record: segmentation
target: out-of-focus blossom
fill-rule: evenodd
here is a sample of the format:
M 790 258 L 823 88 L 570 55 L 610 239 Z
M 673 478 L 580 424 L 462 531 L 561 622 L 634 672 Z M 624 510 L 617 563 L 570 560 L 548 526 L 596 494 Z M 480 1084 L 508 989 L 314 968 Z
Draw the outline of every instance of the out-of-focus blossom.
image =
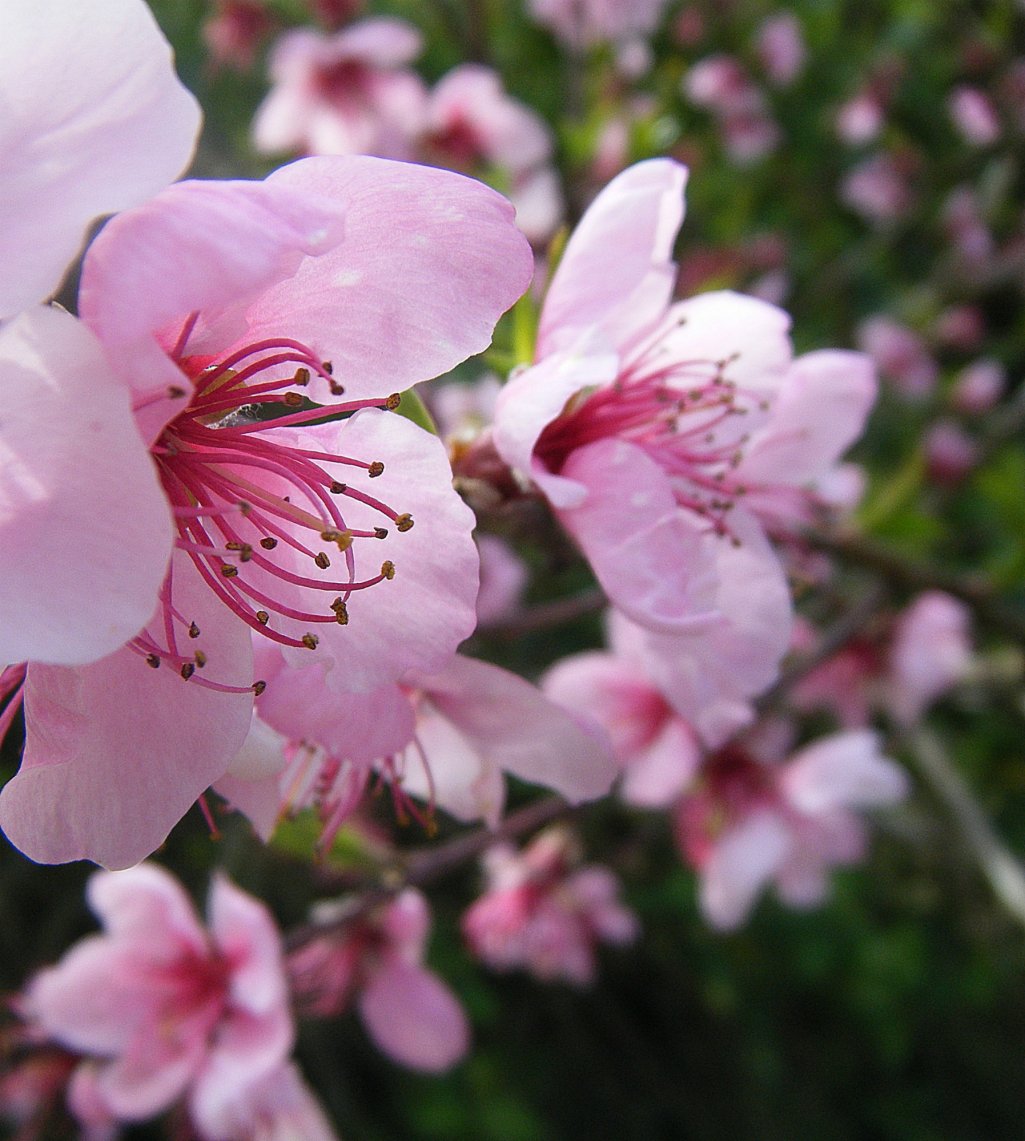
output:
M 981 91 L 970 86 L 963 85 L 955 88 L 950 94 L 947 105 L 952 122 L 967 143 L 976 147 L 987 147 L 996 142 L 1000 136 L 1000 124 L 995 109 L 987 96 Z
M 420 892 L 408 887 L 391 901 L 368 911 L 360 909 L 357 901 L 318 905 L 313 914 L 314 922 L 330 928 L 288 955 L 288 970 L 298 1008 L 308 1015 L 333 1016 L 355 1004 L 367 1031 L 377 1047 L 401 1065 L 427 1072 L 444 1072 L 461 1060 L 469 1047 L 469 1025 L 457 998 L 439 977 L 423 965 L 431 918 L 427 902 Z
M 273 47 L 268 65 L 273 86 L 257 110 L 252 129 L 253 142 L 259 152 L 335 155 L 363 154 L 407 160 L 415 156 L 415 140 L 423 129 L 427 95 L 422 79 L 407 66 L 421 53 L 421 36 L 413 26 L 395 18 L 367 19 L 330 36 L 305 27 L 285 33 Z
M 365 0 L 309 0 L 310 6 L 315 17 L 320 25 L 330 31 L 336 30 L 359 14 L 365 5 Z
M 890 690 L 889 703 L 895 717 L 904 724 L 913 724 L 936 699 L 963 678 L 971 663 L 970 615 L 964 604 L 944 592 L 930 591 L 919 596 L 901 616 L 896 625 L 889 657 Z
M 235 1098 L 194 1116 L 194 1123 L 202 1141 L 339 1141 L 323 1110 L 294 1063 L 286 1063 L 274 1072 L 255 1081 Z
M 932 330 L 932 335 L 938 343 L 966 353 L 976 350 L 986 338 L 986 325 L 983 313 L 977 305 L 968 304 L 950 306 L 942 311 L 935 320 Z
M 764 96 L 739 60 L 732 56 L 722 54 L 707 57 L 694 65 L 682 79 L 683 94 L 697 105 L 707 108 L 715 114 L 727 152 L 738 163 L 747 164 L 758 160 L 773 150 L 780 139 L 779 128 L 772 119 Z
M 806 57 L 806 51 L 801 23 L 793 12 L 780 12 L 765 19 L 758 28 L 755 46 L 768 78 L 775 86 L 786 87 L 795 81 L 803 69 Z
M 646 36 L 655 30 L 667 5 L 667 0 L 530 0 L 529 9 L 532 18 L 550 29 L 567 45 L 574 48 L 580 48 L 603 42 L 619 43 L 640 36 Z
M 572 836 L 561 828 L 550 828 L 535 838 L 521 854 L 506 844 L 496 845 L 483 856 L 487 881 L 485 892 L 463 915 L 463 932 L 473 953 L 494 970 L 526 969 L 542 981 L 562 980 L 581 987 L 592 984 L 597 973 L 596 948 L 601 942 L 625 946 L 636 938 L 639 926 L 634 915 L 619 901 L 619 885 L 611 870 L 595 865 L 578 866 Z
M 561 219 L 563 204 L 557 176 L 551 167 L 552 141 L 548 126 L 526 105 L 508 95 L 497 72 L 476 63 L 457 66 L 439 81 L 429 96 L 424 117 L 424 131 L 418 144 L 424 160 L 466 173 L 480 173 L 498 180 L 517 208 L 517 222 L 531 240 L 539 243 L 549 238 Z
M 704 38 L 706 31 L 704 14 L 699 6 L 687 3 L 677 14 L 672 21 L 670 29 L 673 40 L 677 45 L 688 48 L 697 46 Z
M 932 424 L 924 435 L 923 444 L 927 477 L 936 484 L 949 487 L 958 485 L 977 464 L 979 457 L 979 445 L 955 420 L 941 419 Z
M 196 1121 L 217 1117 L 226 1105 L 278 1071 L 291 1051 L 294 1034 L 279 933 L 264 906 L 222 877 L 215 879 L 210 893 L 209 930 L 204 930 L 179 882 L 154 864 L 122 872 L 96 874 L 88 884 L 89 902 L 105 929 L 75 945 L 56 966 L 43 970 L 29 983 L 22 1000 L 23 1015 L 43 1035 L 87 1057 L 73 1079 L 69 1102 L 75 1111 L 80 1105 L 87 1121 L 106 1111 L 114 1121 L 136 1122 L 162 1112 L 184 1096 Z
M 993 236 L 985 220 L 977 191 L 971 186 L 963 185 L 954 188 L 947 197 L 943 207 L 943 221 L 946 232 L 960 258 L 972 265 L 981 265 L 992 255 L 995 245 Z
M 547 293 L 541 315 L 535 365 L 516 374 L 498 396 L 494 433 L 495 446 L 509 465 L 534 481 L 579 544 L 614 605 L 640 624 L 668 635 L 707 626 L 729 559 L 726 537 L 752 536 L 745 557 L 767 559 L 769 576 L 779 571 L 746 507 L 747 499 L 776 517 L 784 500 L 795 510 L 803 493 L 858 433 L 875 391 L 870 363 L 858 354 L 823 352 L 792 360 L 786 313 L 755 299 L 727 292 L 710 293 L 672 304 L 672 245 L 682 218 L 684 169 L 669 160 L 652 160 L 627 169 L 595 200 L 571 238 Z M 812 410 L 825 398 L 839 413 L 827 423 Z
M 980 415 L 992 409 L 1003 395 L 1007 378 L 1005 368 L 997 361 L 990 358 L 982 358 L 967 366 L 958 376 L 951 394 L 951 402 L 956 411 L 970 415 Z
M 387 410 L 389 394 L 486 347 L 496 320 L 525 286 L 533 266 L 529 246 L 512 224 L 509 203 L 485 187 L 447 172 L 365 158 L 319 158 L 284 167 L 262 183 L 183 183 L 109 222 L 85 258 L 79 309 L 89 332 L 64 313 L 43 310 L 3 328 L 13 366 L 1 439 L 15 459 L 3 472 L 19 489 L 4 527 L 3 658 L 32 662 L 23 683 L 27 738 L 22 768 L 0 797 L 0 817 L 10 839 L 34 858 L 49 863 L 84 857 L 123 867 L 150 853 L 201 792 L 224 774 L 248 731 L 254 690 L 251 639 L 274 641 L 297 662 L 342 663 L 332 683 L 348 692 L 376 689 L 416 664 L 438 669 L 474 626 L 477 565 L 471 514 L 453 490 L 445 449 L 435 438 Z M 52 604 L 54 578 L 38 575 L 37 551 L 51 550 L 58 573 L 104 599 L 103 622 L 80 624 Z M 74 473 L 73 496 L 49 495 L 50 483 L 66 468 Z M 321 424 L 324 404 L 357 415 Z M 98 639 L 106 639 L 108 656 L 88 666 Z
M 651 675 L 656 664 L 647 650 L 643 631 L 613 612 L 609 624 L 609 651 L 590 651 L 561 660 L 546 673 L 541 682 L 544 692 L 557 703 L 594 719 L 608 733 L 616 758 L 624 771 L 619 794 L 629 803 L 646 807 L 664 807 L 674 802 L 694 778 L 701 761 L 700 741 L 690 723 L 676 712 Z
M 873 141 L 879 134 L 884 123 L 885 111 L 875 94 L 868 89 L 854 95 L 838 109 L 835 119 L 835 129 L 840 139 L 851 146 L 861 146 Z
M 529 569 L 526 564 L 505 541 L 493 535 L 479 534 L 476 539 L 480 558 L 480 587 L 477 600 L 477 612 L 478 622 L 485 626 L 496 622 L 509 615 L 519 603 L 529 577 Z
M 274 28 L 275 21 L 264 0 L 216 0 L 214 12 L 204 22 L 201 29 L 203 39 L 214 65 L 244 72 L 252 69 L 258 52 Z
M 574 803 L 607 793 L 617 769 L 598 727 L 572 717 L 523 679 L 496 666 L 457 656 L 441 672 L 431 675 L 407 674 L 402 686 L 387 686 L 366 695 L 329 694 L 315 671 L 291 671 L 262 664 L 269 685 L 259 704 L 260 718 L 287 742 L 288 764 L 278 777 L 272 753 L 283 744 L 261 738 L 252 743 L 258 752 L 247 758 L 250 770 L 217 787 L 267 835 L 281 811 L 316 806 L 325 827 L 320 845 L 327 846 L 358 804 L 375 771 L 391 784 L 399 810 L 421 815 L 407 799 L 413 795 L 463 820 L 483 819 L 497 826 L 505 800 L 504 772 L 552 788 Z
M 0 320 L 47 298 L 59 285 L 66 268 L 80 248 L 87 227 L 96 217 L 138 204 L 173 180 L 190 161 L 200 121 L 199 107 L 174 74 L 169 46 L 143 0 L 113 0 L 100 6 L 85 6 L 75 0 L 53 0 L 44 6 L 29 0 L 9 0 L 4 7 L 3 34 L 0 38 L 0 153 L 3 171 L 0 192 L 4 223 L 0 236 Z
M 771 883 L 782 900 L 791 907 L 811 907 L 822 901 L 829 891 L 827 873 L 832 866 L 855 863 L 862 858 L 866 844 L 865 827 L 853 810 L 893 805 L 907 796 L 908 782 L 903 770 L 880 753 L 876 735 L 865 730 L 827 736 L 801 749 L 785 762 L 771 747 L 769 756 L 739 743 L 731 743 L 707 760 L 694 791 L 680 801 L 674 813 L 679 850 L 700 876 L 699 906 L 708 923 L 721 930 L 730 930 L 742 924 L 760 893 Z
M 882 376 L 893 383 L 894 387 L 905 397 L 912 400 L 919 400 L 929 395 L 935 387 L 938 376 L 938 368 L 923 339 L 911 329 L 883 315 L 876 315 L 861 322 L 856 335 L 859 347 L 874 360 Z
M 872 223 L 889 223 L 903 217 L 911 207 L 913 197 L 904 165 L 889 153 L 878 153 L 858 164 L 845 175 L 840 187 L 840 197 L 845 204 Z

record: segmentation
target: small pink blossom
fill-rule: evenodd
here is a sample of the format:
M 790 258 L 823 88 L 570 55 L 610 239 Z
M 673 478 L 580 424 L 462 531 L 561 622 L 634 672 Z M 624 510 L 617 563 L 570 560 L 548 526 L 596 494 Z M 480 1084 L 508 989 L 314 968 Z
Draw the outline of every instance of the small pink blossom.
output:
M 793 83 L 802 72 L 806 57 L 806 49 L 800 20 L 791 12 L 780 12 L 765 19 L 758 28 L 755 46 L 768 78 L 776 87 L 786 87 Z
M 973 186 L 961 185 L 953 189 L 947 197 L 943 206 L 943 222 L 946 233 L 960 259 L 974 266 L 982 265 L 993 253 L 995 246 L 994 238 L 985 218 L 979 194 Z
M 96 1061 L 84 1061 L 79 1072 L 85 1085 L 76 1096 L 117 1121 L 139 1121 L 159 1113 L 187 1095 L 191 1113 L 199 1121 L 218 1112 L 240 1092 L 279 1070 L 291 1050 L 294 1035 L 279 934 L 265 907 L 221 877 L 211 886 L 209 931 L 203 929 L 182 887 L 157 865 L 141 865 L 125 872 L 95 874 L 88 886 L 89 901 L 105 930 L 76 944 L 56 966 L 40 972 L 29 984 L 23 999 L 25 1017 L 51 1039 Z
M 473 953 L 494 970 L 525 969 L 544 982 L 563 980 L 579 987 L 593 984 L 597 970 L 596 950 L 600 942 L 626 946 L 638 936 L 637 917 L 619 901 L 619 885 L 611 871 L 597 865 L 577 866 L 572 837 L 559 827 L 541 832 L 521 854 L 505 844 L 495 846 L 485 854 L 484 865 L 487 881 L 485 892 L 463 915 L 463 932 Z
M 981 148 L 990 146 L 1000 138 L 1000 123 L 995 110 L 989 99 L 982 91 L 966 85 L 962 85 L 955 88 L 948 97 L 947 106 L 952 122 L 968 145 Z
M 427 90 L 418 75 L 407 67 L 421 52 L 421 38 L 415 27 L 395 18 L 374 18 L 356 23 L 330 36 L 305 27 L 284 33 L 272 50 L 269 65 L 273 88 L 258 108 L 252 129 L 254 146 L 261 152 L 324 155 L 365 154 L 408 161 L 414 157 L 414 141 L 423 129 Z
M 981 415 L 992 409 L 998 403 L 1004 392 L 1007 380 L 1006 369 L 997 361 L 990 358 L 982 358 L 965 367 L 957 378 L 951 396 L 952 404 L 956 411 L 970 415 Z
M 337 1136 L 316 1098 L 303 1079 L 297 1066 L 287 1062 L 277 1070 L 253 1082 L 234 1099 L 193 1118 L 201 1141 L 338 1141 Z
M 15 459 L 3 469 L 8 517 L 3 517 L 5 601 L 18 615 L 4 630 L 3 658 L 32 662 L 23 683 L 28 736 L 21 770 L 0 797 L 0 818 L 9 837 L 36 860 L 55 862 L 86 857 L 126 867 L 151 852 L 202 791 L 224 774 L 248 731 L 255 689 L 251 640 L 275 642 L 294 663 L 321 663 L 341 692 L 374 691 L 416 665 L 438 669 L 474 627 L 477 563 L 470 512 L 451 488 L 451 471 L 441 442 L 389 410 L 392 393 L 487 346 L 496 319 L 526 285 L 533 260 L 504 200 L 481 185 L 445 172 L 367 158 L 318 158 L 283 167 L 263 183 L 182 183 L 108 223 L 85 257 L 80 302 L 85 328 L 56 310 L 27 315 L 0 331 L 0 350 L 11 354 L 10 413 L 0 425 L 0 445 Z M 37 571 L 36 541 L 51 552 L 57 575 L 104 599 L 104 623 L 80 624 L 51 605 L 51 581 Z M 73 495 L 57 498 L 50 487 L 65 466 L 76 473 Z M 323 423 L 323 405 L 356 415 Z M 88 666 L 99 642 L 109 655 Z
M 500 621 L 511 614 L 519 604 L 529 578 L 529 568 L 523 559 L 503 540 L 494 535 L 480 534 L 476 538 L 480 559 L 480 587 L 477 600 L 477 615 L 479 624 L 486 626 Z
M 298 1004 L 306 1013 L 322 1017 L 336 1015 L 355 1003 L 367 1031 L 377 1047 L 402 1066 L 433 1073 L 447 1071 L 462 1059 L 469 1047 L 469 1025 L 457 998 L 439 977 L 423 965 L 430 924 L 429 906 L 421 893 L 408 887 L 388 903 L 368 911 L 352 910 L 351 903 L 324 904 L 315 909 L 314 922 L 331 928 L 290 954 L 287 965 Z
M 273 29 L 275 21 L 264 0 L 216 0 L 214 13 L 204 21 L 201 30 L 203 39 L 215 67 L 225 67 L 244 72 L 251 70 L 262 45 Z
M 897 621 L 889 656 L 889 670 L 892 683 L 889 699 L 893 714 L 902 724 L 912 724 L 920 718 L 929 705 L 965 676 L 972 659 L 969 612 L 963 603 L 942 592 L 931 591 L 918 596 Z
M 938 486 L 956 487 L 977 465 L 980 455 L 979 443 L 955 420 L 944 418 L 934 422 L 925 433 L 923 445 L 927 477 Z
M 836 111 L 835 126 L 837 134 L 842 141 L 852 146 L 861 146 L 871 142 L 877 138 L 885 121 L 885 110 L 875 93 L 870 90 L 864 90 L 851 97 Z
M 602 42 L 622 42 L 638 36 L 646 36 L 655 30 L 667 5 L 667 0 L 530 0 L 529 9 L 532 18 L 551 29 L 564 43 L 573 48 L 579 48 Z
M 902 164 L 889 154 L 878 153 L 864 160 L 847 173 L 840 186 L 840 198 L 849 207 L 870 222 L 882 224 L 893 222 L 906 215 L 912 204 L 913 198 L 907 173 Z
M 871 356 L 883 377 L 891 381 L 902 395 L 909 399 L 921 399 L 932 393 L 938 378 L 938 368 L 923 338 L 911 329 L 883 315 L 877 315 L 864 320 L 857 330 L 857 338 L 860 348 Z
M 785 904 L 803 908 L 817 905 L 828 893 L 827 873 L 831 866 L 855 863 L 863 857 L 866 841 L 864 825 L 853 810 L 886 806 L 900 802 L 908 793 L 908 779 L 899 767 L 880 753 L 876 736 L 868 731 L 833 734 L 801 749 L 784 763 L 762 757 L 737 742 L 729 745 L 708 759 L 696 789 L 680 801 L 675 812 L 676 838 L 682 854 L 700 875 L 699 907 L 708 922 L 719 930 L 730 930 L 742 924 L 761 891 L 771 883 Z

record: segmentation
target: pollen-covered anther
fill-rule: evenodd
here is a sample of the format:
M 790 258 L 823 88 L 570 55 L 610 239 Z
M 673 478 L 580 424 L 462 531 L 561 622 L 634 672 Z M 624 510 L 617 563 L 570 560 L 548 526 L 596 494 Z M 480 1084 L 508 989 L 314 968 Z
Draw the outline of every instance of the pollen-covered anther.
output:
M 400 406 L 401 400 L 401 395 L 398 393 L 392 393 L 385 399 L 385 408 L 390 411 L 395 411 Z
M 374 528 L 374 537 L 378 539 L 382 539 L 386 538 L 388 534 L 388 528 L 378 526 Z
M 257 622 L 262 626 L 266 626 L 269 622 L 269 613 L 264 610 L 257 610 L 255 614 Z
M 298 386 L 306 386 L 310 383 L 311 376 L 310 369 L 303 367 L 297 369 L 293 379 L 293 383 Z
M 237 541 L 230 541 L 225 544 L 226 549 L 238 553 L 240 562 L 247 562 L 251 560 L 253 553 L 253 549 L 250 544 Z
M 207 663 L 207 655 L 201 650 L 197 650 L 194 655 L 194 660 L 196 667 L 202 669 Z
M 190 662 L 185 662 L 180 669 L 180 676 L 185 680 L 189 680 L 195 672 L 196 667 L 194 663 Z
M 260 696 L 265 692 L 267 685 L 266 681 L 262 680 L 257 680 L 251 687 L 255 696 Z
M 329 385 L 331 394 L 337 396 L 344 395 L 345 389 L 343 385 L 335 381 L 331 381 Z
M 339 551 L 344 553 L 352 545 L 353 537 L 352 533 L 348 530 L 340 531 L 333 529 L 325 529 L 320 536 L 323 541 L 335 543 Z
M 390 580 L 394 579 L 395 575 L 395 565 L 391 560 L 387 560 L 382 563 L 381 572 L 380 572 L 385 579 Z
M 315 564 L 321 569 L 327 570 L 331 565 L 329 557 L 323 552 L 318 552 L 314 558 Z
M 313 650 L 318 646 L 319 640 L 317 636 L 309 632 L 302 634 L 301 643 L 307 648 Z
M 155 669 L 160 667 L 161 661 L 160 657 L 155 653 L 150 653 L 146 655 L 145 660 L 150 667 Z
M 228 578 L 238 577 L 238 567 L 232 564 L 221 564 L 220 571 L 223 577 Z
M 278 540 L 272 537 L 265 537 L 260 540 L 260 546 L 266 550 L 272 550 L 276 548 L 278 544 Z
M 188 633 L 189 638 L 194 639 L 199 637 L 201 632 L 199 626 L 193 621 L 189 624 Z
M 410 513 L 401 513 L 395 517 L 395 524 L 397 529 L 401 534 L 408 531 L 414 526 L 414 521 Z
M 368 466 L 367 472 L 369 477 L 374 478 L 378 477 L 383 474 L 385 467 L 383 462 L 379 461 L 373 461 Z
M 347 608 L 345 601 L 340 596 L 331 603 L 330 609 L 334 612 L 336 618 L 336 622 L 341 625 L 347 625 L 349 620 Z
M 336 495 L 344 494 L 347 490 L 347 484 L 338 481 L 334 481 L 330 484 L 329 489 L 330 493 Z

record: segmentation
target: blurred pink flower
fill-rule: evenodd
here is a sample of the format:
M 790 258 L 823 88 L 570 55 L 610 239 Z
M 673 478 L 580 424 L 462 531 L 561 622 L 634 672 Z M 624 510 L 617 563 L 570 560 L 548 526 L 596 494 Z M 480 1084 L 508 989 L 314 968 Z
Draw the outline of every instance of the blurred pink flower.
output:
M 0 150 L 3 172 L 0 200 L 4 221 L 0 237 L 0 320 L 47 298 L 57 289 L 67 266 L 80 249 L 88 225 L 99 216 L 137 204 L 172 181 L 190 161 L 200 123 L 199 107 L 175 76 L 168 44 L 143 0 L 112 0 L 100 6 L 84 6 L 76 0 L 52 0 L 44 7 L 32 0 L 7 0 L 0 46 Z
M 980 450 L 978 442 L 955 420 L 944 418 L 932 423 L 924 435 L 923 444 L 927 478 L 939 486 L 952 487 L 960 483 L 979 462 Z
M 494 535 L 479 534 L 476 539 L 480 560 L 480 587 L 477 600 L 477 611 L 478 623 L 485 626 L 500 621 L 511 614 L 519 604 L 530 573 L 526 562 L 503 540 Z
M 1000 124 L 995 110 L 989 99 L 981 90 L 965 85 L 961 85 L 953 89 L 948 97 L 947 106 L 952 122 L 968 145 L 982 148 L 990 146 L 1000 138 Z
M 755 46 L 768 78 L 775 86 L 785 87 L 794 82 L 803 70 L 806 54 L 801 22 L 793 12 L 780 12 L 764 19 L 757 30 Z
M 891 382 L 904 397 L 914 400 L 922 399 L 932 393 L 938 378 L 938 368 L 923 338 L 909 328 L 883 315 L 875 315 L 862 322 L 857 331 L 856 336 L 859 347 L 873 359 L 883 377 Z
M 780 136 L 779 128 L 772 119 L 763 93 L 737 58 L 726 54 L 720 54 L 707 57 L 694 64 L 685 75 L 681 85 L 683 93 L 691 102 L 707 108 L 715 115 L 727 152 L 737 163 L 748 164 L 756 161 L 772 151 L 778 143 Z
M 960 259 L 974 266 L 982 265 L 993 253 L 995 246 L 994 238 L 984 216 L 979 194 L 973 186 L 961 185 L 953 189 L 947 197 L 943 206 L 943 222 L 946 233 Z
M 89 901 L 106 930 L 77 943 L 57 965 L 32 978 L 23 997 L 23 1015 L 49 1038 L 92 1059 L 78 1069 L 84 1088 L 70 1091 L 73 1110 L 78 1099 L 94 1118 L 102 1108 L 116 1121 L 139 1121 L 161 1112 L 186 1095 L 195 1120 L 216 1117 L 226 1104 L 281 1068 L 291 1049 L 294 1037 L 279 933 L 264 906 L 219 876 L 211 887 L 209 932 L 201 926 L 182 887 L 158 865 L 143 865 L 120 873 L 97 873 L 88 884 Z
M 314 910 L 314 922 L 333 928 L 309 941 L 288 956 L 288 969 L 297 1003 L 306 1014 L 323 1017 L 337 1015 L 355 1002 L 367 1032 L 379 1049 L 403 1066 L 431 1073 L 445 1072 L 461 1060 L 469 1047 L 470 1030 L 460 1003 L 446 984 L 423 964 L 430 924 L 429 904 L 420 892 L 408 887 L 389 902 L 369 911 L 359 909 L 357 901 L 321 904 Z
M 598 865 L 577 866 L 572 838 L 562 828 L 551 828 L 539 834 L 520 854 L 507 844 L 496 845 L 483 856 L 487 883 L 484 894 L 463 914 L 463 932 L 473 953 L 494 970 L 525 969 L 544 982 L 561 980 L 581 987 L 593 984 L 597 972 L 596 951 L 600 942 L 622 945 L 632 942 L 639 932 L 635 915 L 619 901 L 619 884 L 611 871 Z
M 286 1063 L 277 1070 L 261 1077 L 239 1092 L 237 1097 L 193 1115 L 193 1122 L 202 1141 L 339 1141 L 323 1110 L 294 1063 Z
M 930 591 L 918 596 L 899 618 L 895 628 L 889 656 L 889 673 L 891 681 L 888 697 L 893 714 L 902 724 L 913 724 L 936 699 L 964 677 L 970 666 L 973 654 L 970 636 L 970 615 L 966 605 L 944 592 Z
M 420 53 L 422 46 L 420 34 L 412 25 L 395 18 L 366 19 L 330 36 L 305 27 L 286 32 L 274 46 L 268 63 L 273 87 L 257 110 L 251 133 L 256 150 L 265 153 L 340 155 L 364 154 L 409 161 L 415 155 L 415 140 L 423 129 L 427 94 L 422 79 L 407 67 Z
M 277 643 L 293 662 L 320 662 L 345 691 L 372 691 L 413 666 L 438 668 L 474 626 L 477 565 L 471 514 L 453 490 L 444 446 L 404 418 L 382 410 L 393 390 L 445 370 L 488 344 L 495 321 L 527 284 L 533 260 L 504 200 L 479 184 L 445 172 L 366 158 L 320 158 L 292 164 L 261 183 L 182 183 L 110 222 L 86 254 L 80 300 L 83 321 L 102 344 L 111 377 L 87 331 L 64 314 L 45 310 L 3 329 L 14 369 L 0 442 L 14 454 L 4 473 L 17 508 L 4 524 L 18 540 L 5 547 L 4 658 L 31 661 L 23 689 L 28 733 L 22 768 L 0 797 L 0 818 L 11 840 L 44 863 L 86 857 L 124 867 L 150 853 L 203 790 L 224 774 L 248 731 L 253 698 L 252 634 Z M 81 626 L 51 607 L 51 582 L 38 574 L 37 545 L 51 551 L 62 575 L 104 590 L 104 622 Z M 67 466 L 75 472 L 74 496 L 56 498 L 47 489 Z M 322 403 L 357 415 L 324 424 Z M 89 666 L 100 639 L 110 655 Z M 253 414 L 258 407 L 279 413 L 272 421 Z
M 885 110 L 874 92 L 866 89 L 854 95 L 837 110 L 835 124 L 836 133 L 842 141 L 852 146 L 860 146 L 873 141 L 881 131 L 885 117 Z
M 902 164 L 889 154 L 879 153 L 866 159 L 848 171 L 840 186 L 840 198 L 849 207 L 871 223 L 888 223 L 899 219 L 909 212 L 913 199 L 907 173 Z
M 763 757 L 735 742 L 708 758 L 695 791 L 681 799 L 675 811 L 676 836 L 681 853 L 700 875 L 699 907 L 708 922 L 721 931 L 736 928 L 744 921 L 760 892 L 771 883 L 784 903 L 797 908 L 817 905 L 828 893 L 827 873 L 831 866 L 854 863 L 863 857 L 866 841 L 864 825 L 852 810 L 894 805 L 907 795 L 909 786 L 903 770 L 880 753 L 877 736 L 864 730 L 831 735 L 804 747 L 784 763 Z
M 274 28 L 275 20 L 267 6 L 266 0 L 215 0 L 214 11 L 203 23 L 201 29 L 202 37 L 215 67 L 225 67 L 244 72 L 252 69 L 261 46 Z
M 980 415 L 992 409 L 998 402 L 1002 396 L 1006 386 L 1007 377 L 1005 368 L 996 360 L 989 358 L 982 358 L 966 366 L 960 373 L 951 394 L 952 403 L 956 411 L 971 415 Z
M 536 21 L 550 28 L 564 43 L 575 48 L 586 47 L 599 42 L 621 42 L 639 36 L 646 36 L 655 30 L 667 5 L 667 0 L 529 0 L 529 12 Z

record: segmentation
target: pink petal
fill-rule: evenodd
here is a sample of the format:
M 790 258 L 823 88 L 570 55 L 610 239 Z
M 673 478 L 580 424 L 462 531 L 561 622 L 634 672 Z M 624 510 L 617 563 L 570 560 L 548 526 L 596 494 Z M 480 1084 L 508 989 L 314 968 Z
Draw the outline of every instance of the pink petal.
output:
M 80 249 L 87 225 L 97 217 L 138 203 L 174 179 L 189 161 L 200 122 L 199 106 L 173 73 L 170 49 L 146 5 L 138 0 L 112 0 L 102 5 L 84 5 L 77 0 L 52 0 L 44 7 L 32 0 L 10 0 L 5 4 L 3 36 L 0 40 L 0 104 L 5 109 L 0 123 L 0 202 L 5 222 L 0 238 L 0 319 L 43 299 L 56 290 L 67 265 Z
M 552 788 L 574 803 L 599 797 L 607 792 L 618 770 L 605 739 L 544 697 L 538 689 L 518 676 L 493 665 L 457 656 L 442 674 L 417 680 L 433 705 L 497 767 L 520 778 Z
M 126 390 L 111 375 L 98 345 L 85 327 L 62 311 L 37 307 L 0 328 L 0 367 L 4 408 L 0 428 L 0 660 L 76 665 L 106 656 L 138 632 L 151 616 L 170 556 L 172 527 L 169 510 L 153 465 L 134 424 Z
M 697 524 L 677 506 L 668 481 L 660 466 L 635 444 L 609 437 L 573 451 L 563 468 L 562 475 L 587 487 L 588 495 L 581 505 L 559 512 L 561 521 L 579 543 L 594 572 L 613 604 L 641 625 L 660 631 L 682 631 L 707 623 L 713 586 L 709 556 Z
M 758 894 L 784 864 L 792 847 L 792 837 L 784 822 L 775 812 L 765 810 L 756 812 L 725 832 L 713 849 L 709 860 L 701 871 L 700 906 L 705 918 L 719 930 L 732 930 L 744 921 Z
M 175 568 L 176 602 L 204 630 L 200 645 L 208 654 L 207 675 L 222 683 L 248 688 L 240 694 L 225 694 L 183 680 L 171 669 L 150 669 L 141 657 L 126 648 L 92 665 L 79 668 L 33 666 L 25 685 L 26 744 L 21 769 L 0 794 L 0 822 L 10 841 L 38 863 L 57 863 L 84 858 L 112 867 L 128 867 L 153 852 L 199 795 L 225 772 L 248 732 L 252 706 L 250 634 L 179 556 Z
M 301 340 L 333 362 L 335 377 L 346 386 L 348 398 L 382 396 L 439 374 L 488 347 L 497 318 L 525 291 L 534 269 L 530 246 L 514 226 L 510 203 L 484 185 L 446 171 L 361 156 L 339 157 L 322 156 L 299 161 L 272 174 L 267 185 L 342 203 L 345 213 L 345 240 L 326 256 L 305 260 L 296 273 L 266 291 L 248 311 L 248 338 L 284 334 Z
M 448 1070 L 462 1058 L 469 1046 L 469 1027 L 459 1001 L 436 975 L 419 966 L 390 957 L 372 976 L 359 999 L 359 1010 L 369 1035 L 380 1049 L 397 1062 L 413 1069 L 436 1073 Z
M 667 807 L 674 802 L 693 780 L 701 764 L 702 751 L 694 733 L 683 719 L 674 717 L 667 721 L 658 736 L 639 753 L 625 771 L 621 788 L 621 796 L 628 803 L 642 807 Z
M 862 354 L 835 350 L 827 350 L 804 355 L 793 363 L 785 377 L 771 411 L 769 422 L 752 437 L 737 474 L 743 482 L 805 484 L 822 475 L 860 435 L 877 391 L 874 367 L 870 358 Z
M 850 731 L 829 736 L 801 749 L 786 767 L 781 784 L 788 801 L 801 812 L 813 814 L 844 806 L 864 808 L 893 804 L 905 798 L 910 790 L 908 777 L 902 768 L 881 754 L 879 735 L 869 731 Z
M 200 924 L 191 900 L 179 882 L 158 864 L 146 863 L 120 872 L 99 872 L 90 878 L 87 889 L 88 904 L 102 922 L 108 936 L 135 941 L 148 958 L 159 959 L 180 954 L 183 947 L 196 954 L 205 953 L 208 945 L 206 934 Z
M 539 359 L 566 345 L 573 332 L 594 325 L 600 326 L 613 345 L 621 350 L 661 316 L 671 296 L 677 273 L 671 252 L 684 214 L 683 194 L 687 169 L 668 159 L 654 159 L 631 166 L 606 186 L 584 215 L 570 239 L 547 293 L 540 324 L 537 350 Z
M 286 1009 L 288 1000 L 284 970 L 281 936 L 269 911 L 260 901 L 242 891 L 221 873 L 213 879 L 208 905 L 210 930 L 215 943 L 230 965 L 231 970 L 229 986 L 230 1000 L 234 1008 L 258 1016 Z

